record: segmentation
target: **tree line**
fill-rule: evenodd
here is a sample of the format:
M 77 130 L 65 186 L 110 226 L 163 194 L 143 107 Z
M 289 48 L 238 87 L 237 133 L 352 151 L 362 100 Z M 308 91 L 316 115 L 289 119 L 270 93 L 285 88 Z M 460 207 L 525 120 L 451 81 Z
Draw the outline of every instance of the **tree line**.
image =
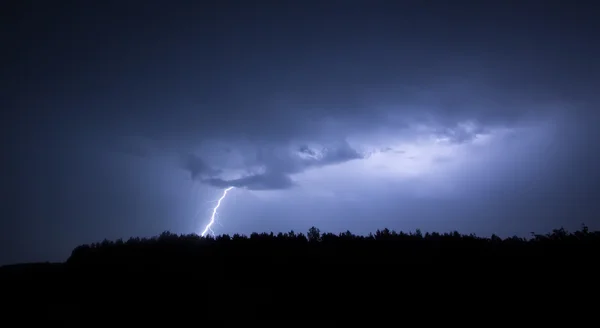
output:
M 578 231 L 570 232 L 563 228 L 556 229 L 546 234 L 532 234 L 530 238 L 514 237 L 502 238 L 495 235 L 488 237 L 481 237 L 474 234 L 461 234 L 457 231 L 445 233 L 415 231 L 406 233 L 383 229 L 367 235 L 355 235 L 349 231 L 337 234 L 331 233 L 322 233 L 317 227 L 312 227 L 305 233 L 297 233 L 293 231 L 286 233 L 253 233 L 249 235 L 236 234 L 201 237 L 195 234 L 179 235 L 166 231 L 157 236 L 149 238 L 132 237 L 128 240 L 105 240 L 87 245 L 81 245 L 74 249 L 67 262 L 75 264 L 117 262 L 130 263 L 145 262 L 173 264 L 178 261 L 195 261 L 208 256 L 232 258 L 279 258 L 283 260 L 299 256 L 307 256 L 318 257 L 332 261 L 337 258 L 352 259 L 367 259 L 374 260 L 384 257 L 389 260 L 399 260 L 438 257 L 479 257 L 502 256 L 530 257 L 570 255 L 583 255 L 595 253 L 600 245 L 600 231 L 590 231 L 584 224 Z

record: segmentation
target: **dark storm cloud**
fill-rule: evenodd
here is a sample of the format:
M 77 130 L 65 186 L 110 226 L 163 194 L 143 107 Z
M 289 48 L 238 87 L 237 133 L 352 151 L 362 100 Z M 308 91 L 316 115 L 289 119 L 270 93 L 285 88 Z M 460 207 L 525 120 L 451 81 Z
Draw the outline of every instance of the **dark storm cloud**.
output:
M 360 153 L 355 149 L 345 140 L 344 141 L 332 144 L 332 145 L 320 148 L 313 149 L 306 146 L 300 146 L 299 153 L 310 155 L 307 157 L 300 157 L 298 153 L 295 154 L 291 154 L 291 158 L 298 164 L 288 168 L 290 173 L 296 173 L 312 167 L 320 167 L 338 164 L 353 160 L 362 159 L 368 156 Z
M 96 40 L 98 47 L 82 48 L 80 52 L 62 54 L 65 62 L 82 62 L 87 65 L 76 73 L 74 85 L 56 83 L 51 89 L 57 99 L 66 98 L 71 105 L 60 108 L 87 125 L 121 130 L 125 133 L 141 134 L 162 139 L 175 138 L 180 142 L 192 144 L 203 138 L 266 140 L 284 140 L 315 133 L 315 122 L 328 119 L 358 130 L 399 123 L 388 121 L 388 108 L 393 107 L 396 116 L 406 119 L 428 113 L 449 124 L 467 118 L 479 118 L 483 123 L 515 120 L 528 111 L 543 113 L 538 103 L 550 102 L 565 93 L 571 97 L 577 88 L 560 85 L 566 74 L 579 74 L 583 79 L 590 74 L 576 63 L 561 63 L 556 53 L 545 49 L 549 33 L 535 28 L 557 28 L 540 17 L 520 14 L 526 12 L 499 5 L 482 16 L 410 5 L 405 8 L 401 5 L 378 3 L 373 5 L 357 2 L 346 6 L 333 17 L 328 11 L 308 3 L 295 9 L 289 16 L 270 15 L 271 10 L 253 11 L 256 16 L 243 17 L 245 24 L 260 26 L 256 29 L 224 28 L 225 17 L 238 17 L 239 13 L 220 6 L 207 10 L 182 10 L 164 16 L 158 8 L 151 7 L 141 10 L 137 24 L 123 18 L 101 19 L 114 8 L 109 5 L 71 15 L 66 23 L 47 32 L 49 40 L 57 39 L 57 46 L 69 47 L 65 40 Z M 488 17 L 488 22 L 503 21 L 510 16 L 512 24 L 504 33 L 540 41 L 540 46 L 526 51 L 518 47 L 520 41 L 504 37 L 490 40 L 496 32 L 496 24 L 482 24 L 477 17 Z M 582 53 L 570 38 L 561 38 L 563 52 Z M 167 30 L 156 36 L 160 27 L 187 23 L 196 28 Z M 114 31 L 125 30 L 129 33 L 112 33 L 110 39 L 96 36 L 101 30 Z M 192 12 L 210 12 L 211 19 L 192 19 Z M 444 25 L 445 35 L 431 25 L 435 20 Z M 311 17 L 311 24 L 299 26 L 304 16 Z M 204 35 L 198 31 L 221 31 L 220 35 Z M 343 135 L 350 128 L 325 132 Z M 56 74 L 70 68 L 56 65 Z M 79 98 L 67 97 L 75 91 L 81 92 Z M 396 26 L 400 20 L 412 28 Z M 506 58 L 509 49 L 517 59 Z M 84 113 L 75 109 L 84 106 L 89 109 Z M 119 70 L 115 77 L 106 73 Z M 552 74 L 547 73 L 546 67 L 553 67 Z
M 546 114 L 543 103 L 553 102 L 559 97 L 572 99 L 592 84 L 577 81 L 564 86 L 568 74 L 579 75 L 583 81 L 591 77 L 585 65 L 562 60 L 559 54 L 548 49 L 548 36 L 553 34 L 543 29 L 558 29 L 555 24 L 545 24 L 546 17 L 526 15 L 527 10 L 518 10 L 498 3 L 495 9 L 473 8 L 485 12 L 478 15 L 414 5 L 386 4 L 381 2 L 371 5 L 359 1 L 345 6 L 334 15 L 314 3 L 296 4 L 294 12 L 284 16 L 267 14 L 275 10 L 260 3 L 250 18 L 221 6 L 205 10 L 182 9 L 163 15 L 163 11 L 151 6 L 140 11 L 137 24 L 123 18 L 101 19 L 114 9 L 110 4 L 68 16 L 67 22 L 47 32 L 49 40 L 55 39 L 57 46 L 69 47 L 65 40 L 96 40 L 97 47 L 83 47 L 80 52 L 62 54 L 65 63 L 54 67 L 56 75 L 70 68 L 66 63 L 82 63 L 71 83 L 55 83 L 48 91 L 58 99 L 68 99 L 68 104 L 59 106 L 63 117 L 72 116 L 73 120 L 104 131 L 141 135 L 192 147 L 202 139 L 217 139 L 285 142 L 298 136 L 343 135 L 385 126 L 401 129 L 403 121 L 430 116 L 446 127 L 465 119 L 478 119 L 482 125 L 518 121 L 521 117 Z M 566 36 L 561 42 L 562 52 L 591 53 Z M 220 25 L 236 16 L 257 29 L 236 28 Z M 536 47 L 519 48 L 521 40 L 512 39 L 507 35 L 519 35 L 525 40 L 536 40 Z M 498 21 L 512 21 L 500 37 L 496 37 Z M 104 29 L 108 31 L 125 30 L 129 33 L 111 33 L 111 38 L 100 38 L 97 34 Z M 192 11 L 208 15 L 212 19 L 193 19 Z M 339 128 L 322 127 L 323 120 L 336 122 Z M 302 17 L 311 17 L 311 24 L 302 24 Z M 444 36 L 432 21 L 443 25 Z M 577 32 L 579 38 L 585 38 L 586 29 Z M 167 26 L 186 26 L 184 31 Z M 75 99 L 71 96 L 76 90 L 80 95 Z M 116 69 L 120 74 L 107 75 Z M 390 120 L 390 111 L 396 119 Z
M 191 154 L 186 155 L 183 168 L 191 173 L 193 179 L 197 178 L 202 182 L 219 188 L 232 186 L 254 190 L 285 189 L 295 186 L 290 175 L 300 173 L 308 169 L 328 166 L 365 158 L 365 155 L 361 154 L 345 140 L 340 142 L 333 143 L 325 147 L 311 148 L 303 144 L 296 149 L 264 148 L 259 149 L 254 164 L 262 168 L 264 172 L 258 173 L 248 173 L 240 178 L 224 179 L 217 176 L 224 171 L 211 167 L 197 155 Z M 301 154 L 310 156 L 302 158 Z

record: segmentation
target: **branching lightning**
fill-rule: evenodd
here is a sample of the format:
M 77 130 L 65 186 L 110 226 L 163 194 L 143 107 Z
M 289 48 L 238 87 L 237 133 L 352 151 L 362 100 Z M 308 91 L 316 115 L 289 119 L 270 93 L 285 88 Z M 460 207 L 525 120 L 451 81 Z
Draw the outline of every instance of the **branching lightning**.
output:
M 205 236 L 206 233 L 210 231 L 214 236 L 214 233 L 212 230 L 212 225 L 214 224 L 217 211 L 221 204 L 221 203 L 225 198 L 227 194 L 230 190 L 234 189 L 234 187 L 229 187 L 225 189 L 224 190 L 223 195 L 218 200 L 216 205 L 213 209 L 211 217 L 209 222 L 201 234 L 201 236 Z

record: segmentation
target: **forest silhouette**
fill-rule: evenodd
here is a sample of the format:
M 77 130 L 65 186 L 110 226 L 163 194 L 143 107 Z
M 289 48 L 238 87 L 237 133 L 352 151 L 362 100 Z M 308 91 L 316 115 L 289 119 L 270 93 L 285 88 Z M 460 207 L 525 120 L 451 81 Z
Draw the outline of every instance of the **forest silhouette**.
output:
M 203 267 L 206 259 L 232 260 L 246 258 L 255 261 L 266 258 L 272 264 L 283 263 L 296 257 L 304 257 L 329 261 L 340 261 L 344 262 L 361 261 L 379 262 L 384 259 L 387 263 L 402 262 L 409 260 L 422 261 L 440 260 L 448 256 L 474 259 L 495 256 L 509 257 L 513 258 L 582 255 L 591 252 L 595 252 L 600 244 L 600 231 L 592 232 L 584 225 L 580 231 L 568 232 L 564 228 L 556 229 L 547 234 L 532 234 L 532 238 L 523 238 L 517 237 L 501 238 L 495 235 L 488 237 L 479 237 L 474 234 L 464 235 L 456 231 L 448 233 L 423 233 L 418 229 L 414 232 L 407 233 L 384 229 L 365 236 L 353 234 L 349 231 L 340 234 L 322 233 L 315 227 L 310 228 L 306 234 L 292 231 L 285 233 L 253 233 L 248 236 L 238 234 L 201 237 L 195 234 L 179 235 L 166 231 L 159 235 L 151 238 L 132 238 L 128 240 L 104 241 L 76 247 L 67 261 L 67 265 L 83 270 L 87 265 L 144 265 L 153 264 L 175 268 L 180 264 L 191 270 L 196 266 Z
M 415 288 L 433 290 L 441 294 L 472 295 L 483 292 L 504 293 L 511 291 L 545 290 L 545 280 L 557 284 L 560 279 L 584 279 L 597 273 L 595 262 L 600 249 L 600 232 L 583 227 L 573 233 L 561 228 L 546 234 L 532 234 L 530 238 L 492 236 L 487 238 L 453 232 L 449 233 L 396 232 L 385 228 L 365 236 L 343 233 L 322 233 L 314 226 L 305 233 L 253 233 L 248 236 L 238 234 L 201 237 L 195 234 L 181 235 L 166 232 L 151 238 L 131 238 L 127 240 L 103 241 L 76 247 L 65 263 L 27 264 L 1 267 L 0 272 L 8 296 L 12 290 L 28 291 L 44 314 L 36 319 L 64 323 L 67 317 L 72 326 L 85 326 L 94 322 L 124 318 L 135 320 L 174 315 L 183 311 L 190 315 L 200 307 L 203 313 L 224 313 L 224 307 L 240 315 L 264 317 L 296 313 L 306 311 L 320 316 L 352 312 L 361 313 L 367 308 L 399 307 L 401 302 L 430 302 L 433 294 L 425 292 L 407 299 L 400 297 Z M 476 296 L 468 296 L 468 301 L 479 307 Z M 556 301 L 557 291 L 550 287 L 551 293 Z M 535 292 L 534 297 L 545 295 Z

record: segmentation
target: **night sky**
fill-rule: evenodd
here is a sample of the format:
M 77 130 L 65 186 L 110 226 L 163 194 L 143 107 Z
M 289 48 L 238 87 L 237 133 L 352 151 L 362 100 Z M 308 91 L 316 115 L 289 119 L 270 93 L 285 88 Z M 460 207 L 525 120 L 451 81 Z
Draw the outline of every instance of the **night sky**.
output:
M 407 231 L 458 231 L 465 233 L 529 236 L 532 231 L 544 233 L 561 226 L 573 231 L 585 223 L 592 229 L 600 229 L 600 110 L 600 29 L 593 1 L 380 1 L 376 0 L 230 1 L 9 1 L 1 4 L 1 103 L 0 263 L 65 260 L 76 245 L 103 240 L 156 235 L 166 230 L 178 233 L 199 233 L 210 217 L 211 208 L 226 186 L 236 186 L 224 201 L 214 228 L 217 234 L 291 231 L 304 232 L 313 225 L 325 232 L 365 234 L 383 228 Z

